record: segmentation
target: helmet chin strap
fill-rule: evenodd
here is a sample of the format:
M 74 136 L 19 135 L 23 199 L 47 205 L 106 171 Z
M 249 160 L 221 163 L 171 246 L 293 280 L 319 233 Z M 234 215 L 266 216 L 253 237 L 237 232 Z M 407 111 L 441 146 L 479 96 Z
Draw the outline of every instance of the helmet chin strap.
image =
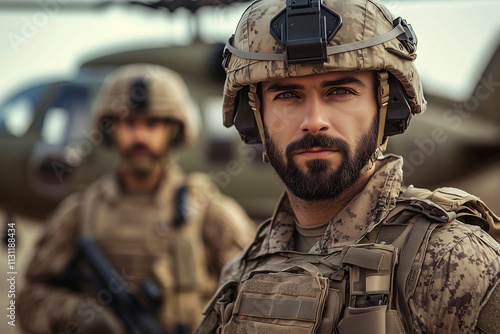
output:
M 389 97 L 389 85 L 388 80 L 389 76 L 388 72 L 384 71 L 377 72 L 377 76 L 379 84 L 377 93 L 377 97 L 379 108 L 379 122 L 377 140 L 377 147 L 375 151 L 370 158 L 365 166 L 360 170 L 360 175 L 362 175 L 372 168 L 379 156 L 385 152 L 387 145 L 388 138 L 384 138 L 385 127 L 385 123 L 387 112 Z
M 262 143 L 263 150 L 262 154 L 262 158 L 264 163 L 269 163 L 269 157 L 268 157 L 265 145 L 265 139 L 263 123 L 262 116 L 260 108 L 261 104 L 260 105 L 260 100 L 257 93 L 257 87 L 255 84 L 251 84 L 248 94 L 249 100 L 249 104 L 254 113 L 254 115 L 257 125 Z

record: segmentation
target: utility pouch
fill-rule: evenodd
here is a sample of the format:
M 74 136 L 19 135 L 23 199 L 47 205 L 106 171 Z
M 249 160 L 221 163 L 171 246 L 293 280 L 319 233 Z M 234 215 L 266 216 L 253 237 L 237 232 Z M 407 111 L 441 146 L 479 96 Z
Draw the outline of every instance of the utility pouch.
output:
M 337 334 L 365 333 L 376 334 L 406 334 L 406 333 L 396 310 L 387 310 L 388 305 L 378 306 L 359 308 L 348 307 L 342 320 L 337 329 Z
M 271 270 L 267 267 L 251 272 L 243 282 L 232 311 L 232 317 L 222 332 L 231 334 L 238 333 L 243 329 L 245 333 L 279 333 L 283 332 L 300 334 L 305 333 L 316 333 L 321 323 L 326 303 L 328 311 L 339 313 L 341 304 L 339 292 L 329 291 L 329 279 L 323 276 L 319 269 L 313 263 L 272 265 L 276 270 Z
M 391 313 L 392 305 L 393 277 L 394 269 L 398 260 L 397 249 L 392 245 L 370 244 L 360 244 L 347 247 L 344 254 L 341 266 L 348 269 L 350 274 L 350 298 L 342 319 L 337 328 L 339 334 L 358 333 L 387 334 L 396 329 L 396 333 L 404 333 L 400 319 L 395 314 Z
M 387 305 L 382 305 L 380 306 L 364 307 L 362 308 L 348 307 L 345 312 L 344 316 L 337 328 L 339 334 L 359 333 L 382 334 L 386 334 L 386 319 Z
M 196 334 L 214 333 L 219 324 L 219 322 L 223 324 L 227 321 L 226 317 L 230 317 L 234 305 L 233 296 L 237 288 L 238 284 L 236 279 L 229 279 L 221 285 L 203 312 L 205 318 L 197 329 L 195 333 Z

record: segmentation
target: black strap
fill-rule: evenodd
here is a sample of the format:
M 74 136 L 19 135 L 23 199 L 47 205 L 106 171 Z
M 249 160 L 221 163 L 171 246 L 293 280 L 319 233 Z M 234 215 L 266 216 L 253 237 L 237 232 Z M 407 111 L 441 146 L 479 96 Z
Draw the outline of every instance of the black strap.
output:
M 175 227 L 179 227 L 183 225 L 188 222 L 189 216 L 188 190 L 188 186 L 184 183 L 178 190 L 175 198 L 176 202 L 176 212 L 173 220 L 173 224 Z

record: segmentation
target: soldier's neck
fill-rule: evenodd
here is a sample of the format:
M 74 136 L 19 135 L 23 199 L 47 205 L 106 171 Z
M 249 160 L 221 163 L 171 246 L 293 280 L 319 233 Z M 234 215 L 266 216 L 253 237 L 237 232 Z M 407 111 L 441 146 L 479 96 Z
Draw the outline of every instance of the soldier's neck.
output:
M 138 175 L 126 169 L 122 169 L 120 173 L 120 179 L 122 186 L 126 192 L 131 193 L 150 193 L 154 191 L 162 180 L 164 176 L 165 172 L 163 166 L 159 164 L 160 165 L 156 166 L 152 172 L 146 175 Z
M 356 183 L 336 198 L 331 200 L 315 201 L 307 201 L 294 196 L 291 192 L 287 190 L 288 197 L 296 218 L 299 223 L 304 226 L 311 226 L 321 224 L 331 220 L 335 216 L 344 209 L 351 200 L 364 189 L 376 168 L 372 168 L 360 177 Z

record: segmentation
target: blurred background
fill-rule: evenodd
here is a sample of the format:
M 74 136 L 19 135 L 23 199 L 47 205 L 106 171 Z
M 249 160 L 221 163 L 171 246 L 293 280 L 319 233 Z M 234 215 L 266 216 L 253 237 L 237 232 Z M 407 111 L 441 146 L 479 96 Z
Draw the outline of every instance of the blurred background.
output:
M 70 0 L 0 1 L 0 233 L 8 222 L 15 222 L 17 243 L 16 248 L 17 290 L 22 286 L 23 270 L 31 257 L 32 248 L 42 229 L 44 220 L 62 198 L 112 169 L 115 157 L 99 146 L 101 139 L 89 128 L 90 108 L 104 76 L 116 66 L 134 62 L 161 64 L 180 72 L 186 81 L 198 106 L 201 137 L 198 146 L 180 153 L 180 162 L 186 171 L 202 171 L 208 173 L 223 192 L 237 199 L 256 221 L 270 215 L 283 188 L 270 167 L 262 163 L 260 148 L 241 144 L 236 131 L 222 127 L 221 103 L 224 74 L 220 66 L 223 45 L 232 33 L 242 12 L 248 3 L 243 1 L 228 4 L 229 0 L 176 0 L 149 2 Z M 402 155 L 405 160 L 405 182 L 420 187 L 454 186 L 480 196 L 492 210 L 500 213 L 500 53 L 500 2 L 495 0 L 457 1 L 394 1 L 384 1 L 396 16 L 401 16 L 411 23 L 419 39 L 417 64 L 429 105 L 425 114 L 414 117 L 406 134 L 390 138 L 388 151 Z M 7 273 L 7 249 L 3 243 L 0 247 L 0 272 Z M 6 306 L 8 290 L 7 281 L 0 282 L 0 307 Z M 0 333 L 17 333 L 15 328 L 7 324 L 8 318 L 2 317 Z

